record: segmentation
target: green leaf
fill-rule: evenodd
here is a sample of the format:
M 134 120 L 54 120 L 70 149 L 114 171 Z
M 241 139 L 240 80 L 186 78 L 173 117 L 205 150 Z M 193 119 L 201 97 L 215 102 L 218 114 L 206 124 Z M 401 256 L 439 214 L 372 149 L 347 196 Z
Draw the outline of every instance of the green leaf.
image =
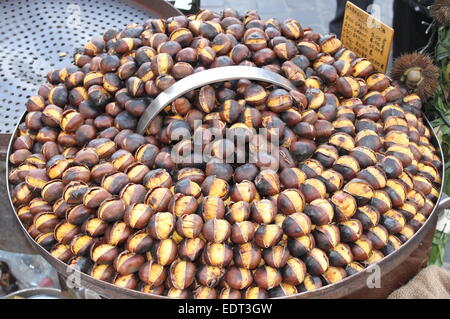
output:
M 445 248 L 450 236 L 449 234 L 444 234 L 440 231 L 436 231 L 434 235 L 432 246 L 430 253 L 429 260 L 429 264 L 432 265 L 442 266 L 445 260 Z
M 444 189 L 443 189 L 446 194 L 449 194 L 450 192 L 450 170 L 447 169 L 446 172 L 445 180 Z

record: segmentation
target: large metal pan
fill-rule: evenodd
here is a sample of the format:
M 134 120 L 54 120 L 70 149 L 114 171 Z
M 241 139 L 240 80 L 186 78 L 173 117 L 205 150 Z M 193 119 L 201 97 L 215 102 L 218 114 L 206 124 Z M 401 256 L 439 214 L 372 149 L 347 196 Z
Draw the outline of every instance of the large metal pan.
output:
M 340 298 L 348 296 L 366 287 L 369 277 L 374 274 L 374 268 L 383 277 L 406 260 L 419 246 L 426 235 L 434 230 L 439 211 L 450 207 L 450 199 L 442 193 L 442 186 L 438 201 L 428 219 L 418 232 L 398 250 L 387 256 L 376 264 L 370 266 L 366 270 L 348 277 L 341 281 L 312 291 L 289 296 L 288 299 L 307 298 Z M 143 130 L 154 116 L 169 102 L 184 91 L 210 83 L 227 80 L 223 74 L 232 74 L 232 78 L 246 78 L 262 80 L 282 86 L 289 89 L 289 85 L 277 74 L 271 75 L 264 70 L 256 68 L 250 68 L 253 70 L 239 70 L 240 67 L 234 67 L 233 72 L 226 71 L 213 73 L 212 70 L 204 71 L 206 76 L 201 76 L 202 72 L 195 75 L 192 81 L 181 81 L 174 85 L 175 89 L 169 88 L 154 100 L 154 105 L 147 108 L 147 112 L 142 116 L 139 128 Z M 53 256 L 34 241 L 15 215 L 25 236 L 30 243 L 57 271 L 63 277 L 76 278 L 79 286 L 90 289 L 107 298 L 168 298 L 163 296 L 147 294 L 137 291 L 121 288 L 109 283 L 97 280 L 85 274 L 73 269 Z M 440 151 L 442 163 L 444 163 L 442 148 L 430 123 L 425 119 L 432 133 L 432 143 Z M 13 141 L 18 132 L 18 125 L 11 139 L 8 150 L 8 157 L 12 150 Z M 8 180 L 6 180 L 8 187 L 8 197 L 13 212 L 14 208 L 11 199 L 10 189 Z M 441 169 L 441 175 L 444 179 L 444 173 Z M 19 123 L 24 120 L 24 113 Z M 9 172 L 9 162 L 6 170 Z M 443 180 L 441 185 L 445 184 Z M 185 86 L 189 83 L 189 87 Z

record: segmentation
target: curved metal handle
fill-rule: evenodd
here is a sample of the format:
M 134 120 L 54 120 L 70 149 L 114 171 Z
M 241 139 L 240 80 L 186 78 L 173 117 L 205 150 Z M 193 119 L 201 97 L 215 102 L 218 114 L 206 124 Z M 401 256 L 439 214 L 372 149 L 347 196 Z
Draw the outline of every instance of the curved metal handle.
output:
M 441 197 L 440 201 L 437 202 L 436 206 L 436 210 L 440 210 L 449 209 L 450 207 L 450 197 L 443 193 Z
M 256 67 L 240 66 L 229 66 L 210 69 L 193 74 L 180 80 L 159 94 L 147 108 L 139 120 L 137 128 L 137 132 L 143 136 L 150 122 L 169 104 L 177 98 L 193 90 L 206 85 L 219 82 L 242 79 L 256 80 L 271 83 L 289 90 L 298 90 L 289 80 L 274 72 Z

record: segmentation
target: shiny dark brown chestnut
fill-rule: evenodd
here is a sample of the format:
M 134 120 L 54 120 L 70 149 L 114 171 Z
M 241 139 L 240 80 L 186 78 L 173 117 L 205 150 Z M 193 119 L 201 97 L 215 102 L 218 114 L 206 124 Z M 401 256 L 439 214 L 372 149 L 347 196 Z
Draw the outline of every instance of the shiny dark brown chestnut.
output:
M 146 261 L 139 269 L 138 274 L 141 281 L 142 281 L 151 287 L 156 287 L 161 285 L 166 280 L 167 276 L 167 269 L 161 265 L 158 264 L 152 261 Z
M 304 207 L 304 213 L 310 218 L 312 223 L 319 226 L 324 225 L 329 223 L 333 220 L 334 214 L 334 209 L 332 205 L 328 200 L 324 199 L 316 199 L 309 204 Z
M 358 207 L 356 214 L 354 215 L 354 219 L 356 219 L 360 221 L 364 229 L 368 229 L 375 226 L 379 223 L 380 219 L 380 213 L 375 208 L 370 205 L 366 205 L 364 206 Z
M 312 178 L 305 180 L 300 186 L 300 190 L 301 192 L 304 196 L 306 202 L 309 203 L 317 199 L 324 198 L 326 195 L 326 187 L 324 183 L 320 180 L 316 178 Z
M 362 235 L 358 240 L 353 243 L 350 244 L 350 245 L 352 252 L 355 261 L 363 261 L 368 259 L 371 253 L 373 248 L 372 243 L 366 236 Z
M 151 217 L 148 225 L 147 229 L 151 237 L 157 239 L 163 240 L 169 238 L 169 237 L 175 229 L 175 225 L 176 221 L 174 215 L 168 212 L 158 212 Z
M 277 286 L 281 283 L 282 279 L 282 277 L 279 271 L 275 268 L 268 266 L 260 266 L 255 272 L 253 276 L 256 283 L 258 287 L 265 289 L 271 289 Z
M 250 286 L 253 282 L 253 276 L 251 271 L 247 269 L 234 266 L 231 266 L 227 271 L 224 277 L 225 282 L 233 289 L 235 289 L 239 290 L 244 289 Z
M 283 232 L 281 227 L 277 225 L 273 224 L 268 224 L 270 225 L 261 225 L 257 230 L 255 234 L 254 240 L 257 245 L 262 248 L 268 248 L 273 246 L 277 244 L 280 240 L 282 236 Z
M 406 223 L 406 221 L 404 217 L 399 211 L 391 209 L 384 214 L 383 215 L 381 221 L 382 225 L 388 230 L 390 234 L 394 234 L 398 233 L 402 230 Z
M 118 221 L 116 223 L 110 224 L 105 232 L 104 240 L 108 243 L 116 246 L 125 243 L 128 238 L 131 234 L 132 231 L 130 227 L 125 224 L 124 222 Z
M 318 248 L 314 248 L 308 253 L 307 253 L 303 260 L 306 266 L 308 273 L 312 275 L 320 275 L 324 273 L 325 273 L 329 266 L 329 260 L 327 256 L 324 251 Z
M 197 260 L 200 256 L 205 246 L 205 241 L 198 237 L 196 238 L 191 238 L 193 239 L 187 238 L 183 239 L 178 245 L 178 254 L 180 258 L 193 262 Z
M 297 212 L 302 212 L 304 208 L 305 204 L 305 197 L 299 190 L 295 189 L 287 189 L 279 194 L 277 201 L 277 206 L 280 211 L 281 212 L 286 215 L 290 215 Z

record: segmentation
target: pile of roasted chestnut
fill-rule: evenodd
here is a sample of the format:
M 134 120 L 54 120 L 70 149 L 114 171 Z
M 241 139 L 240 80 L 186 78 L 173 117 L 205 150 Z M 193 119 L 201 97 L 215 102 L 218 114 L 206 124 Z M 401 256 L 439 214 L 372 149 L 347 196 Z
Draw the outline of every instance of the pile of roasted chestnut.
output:
M 242 15 L 232 9 L 225 9 L 221 14 L 205 10 L 196 15 L 149 20 L 142 24 L 131 24 L 120 31 L 108 30 L 103 36 L 92 38 L 74 58 L 76 64 L 48 72 L 46 83 L 28 100 L 25 121 L 19 125 L 9 160 L 13 165 L 8 178 L 13 187 L 12 199 L 19 217 L 32 237 L 55 257 L 99 280 L 111 282 L 117 286 L 177 298 L 260 298 L 288 296 L 337 282 L 360 271 L 401 247 L 423 224 L 432 211 L 439 194 L 441 161 L 432 143 L 430 130 L 422 121 L 421 100 L 375 70 L 368 60 L 357 57 L 333 35 L 321 35 L 300 25 L 296 20 L 261 20 L 257 12 L 249 11 Z M 137 122 L 151 100 L 178 80 L 205 69 L 241 65 L 263 68 L 281 74 L 292 82 L 299 90 L 290 92 L 262 82 L 254 82 L 244 79 L 206 86 L 178 98 L 151 122 L 144 137 L 136 132 Z M 226 130 L 244 138 L 246 147 L 237 149 L 234 138 L 212 138 L 224 135 Z M 228 159 L 243 152 L 255 159 L 237 163 Z M 259 128 L 265 129 L 267 135 L 257 134 Z M 207 148 L 211 157 L 202 156 Z

